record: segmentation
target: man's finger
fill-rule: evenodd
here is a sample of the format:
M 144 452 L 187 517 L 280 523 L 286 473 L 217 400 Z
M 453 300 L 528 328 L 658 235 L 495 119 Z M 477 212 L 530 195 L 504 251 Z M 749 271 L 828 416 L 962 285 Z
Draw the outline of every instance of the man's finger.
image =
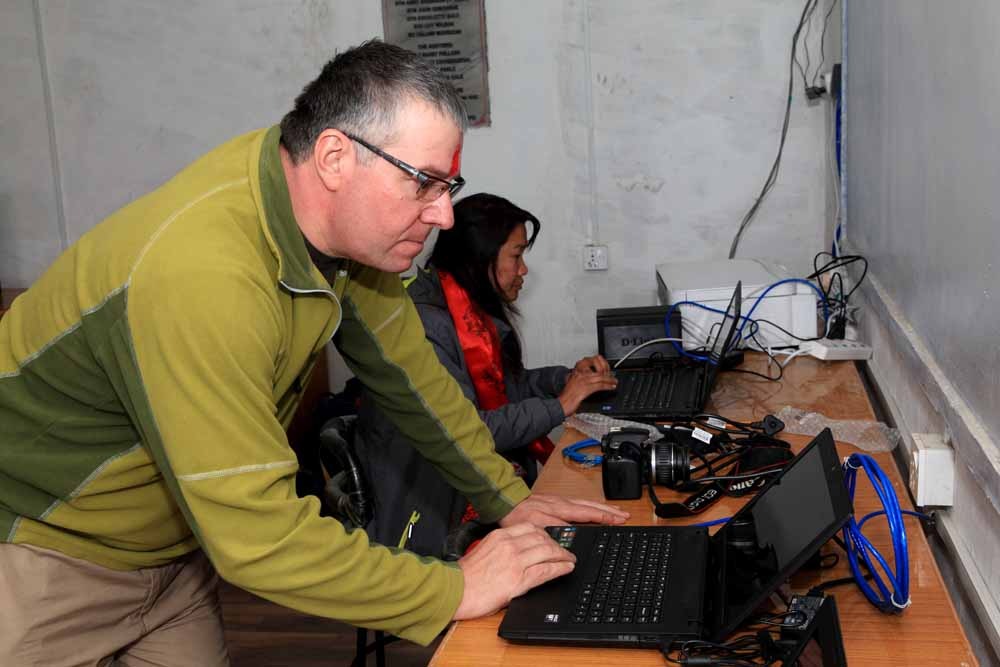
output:
M 540 526 L 563 526 L 572 523 L 586 523 L 619 524 L 624 523 L 630 515 L 620 511 L 614 512 L 587 506 L 576 506 L 567 505 L 561 508 L 534 509 L 529 519 L 532 524 Z
M 575 506 L 581 508 L 588 508 L 627 518 L 630 514 L 620 508 L 596 501 L 578 498 L 566 498 L 544 494 L 536 494 L 531 497 L 537 500 L 548 504 L 546 511 L 551 513 L 559 507 L 570 506 Z
M 546 582 L 561 576 L 571 573 L 575 568 L 575 563 L 571 562 L 544 562 L 532 566 L 526 569 L 524 575 L 522 582 L 524 586 L 515 596 L 519 596 L 531 589 Z
M 526 568 L 539 563 L 546 562 L 561 562 L 565 561 L 576 562 L 576 556 L 570 551 L 562 547 L 552 539 L 545 543 L 536 543 L 529 545 L 521 545 L 517 555 L 521 561 L 522 566 Z
M 573 504 L 586 506 L 605 512 L 625 517 L 631 516 L 628 512 L 620 508 L 596 501 L 584 499 L 567 499 Z
M 545 531 L 539 528 L 532 532 L 513 538 L 511 545 L 516 554 L 523 560 L 530 554 L 538 560 L 530 563 L 542 560 L 546 557 L 558 559 L 565 559 L 568 552 L 564 549 Z
M 543 528 L 531 523 L 521 522 L 503 528 L 502 532 L 513 538 L 518 538 L 530 534 L 540 534 L 548 537 L 548 533 L 545 532 Z

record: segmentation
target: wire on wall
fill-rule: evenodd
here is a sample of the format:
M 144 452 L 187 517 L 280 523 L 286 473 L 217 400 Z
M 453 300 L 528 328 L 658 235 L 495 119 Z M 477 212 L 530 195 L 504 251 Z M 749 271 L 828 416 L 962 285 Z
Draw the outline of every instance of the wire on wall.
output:
M 728 258 L 734 258 L 741 239 L 744 232 L 756 214 L 761 204 L 768 194 L 776 181 L 780 166 L 782 154 L 787 135 L 794 84 L 794 74 L 797 61 L 797 46 L 799 37 L 807 20 L 818 0 L 806 0 L 798 25 L 793 35 L 790 55 L 786 105 L 777 154 L 767 178 L 760 192 L 743 218 L 730 247 Z M 800 67 L 805 81 L 805 74 Z
M 597 184 L 596 149 L 596 137 L 593 84 L 591 53 L 592 47 L 590 1 L 586 0 L 584 4 L 584 53 L 585 75 L 585 92 L 587 100 L 588 152 L 588 176 L 590 183 L 590 192 L 591 202 L 589 208 L 590 213 L 589 218 L 588 243 L 595 244 L 599 242 L 599 222 Z

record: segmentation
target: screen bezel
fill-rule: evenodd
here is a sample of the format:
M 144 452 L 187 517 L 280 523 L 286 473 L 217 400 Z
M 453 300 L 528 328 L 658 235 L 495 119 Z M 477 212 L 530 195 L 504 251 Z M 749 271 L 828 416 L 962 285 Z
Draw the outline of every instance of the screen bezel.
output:
M 680 310 L 676 309 L 670 314 L 669 337 L 665 333 L 664 320 L 669 310 L 667 306 L 646 307 L 598 310 L 597 323 L 598 353 L 614 365 L 621 358 L 609 356 L 606 340 L 606 327 L 627 326 L 658 324 L 664 330 L 663 337 L 682 338 L 682 322 Z M 626 368 L 644 367 L 651 363 L 664 362 L 675 363 L 680 355 L 676 352 L 672 355 L 664 355 L 658 358 L 632 356 L 625 360 L 621 367 Z M 664 343 L 669 351 L 675 350 L 670 343 Z

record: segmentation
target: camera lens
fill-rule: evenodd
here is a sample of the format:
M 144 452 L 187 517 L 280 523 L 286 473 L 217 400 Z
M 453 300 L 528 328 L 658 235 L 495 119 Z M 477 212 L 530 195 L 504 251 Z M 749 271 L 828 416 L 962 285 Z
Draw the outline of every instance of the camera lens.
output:
M 690 472 L 689 451 L 687 447 L 673 443 L 655 443 L 651 448 L 651 467 L 652 477 L 657 484 L 673 488 L 679 488 L 689 480 Z

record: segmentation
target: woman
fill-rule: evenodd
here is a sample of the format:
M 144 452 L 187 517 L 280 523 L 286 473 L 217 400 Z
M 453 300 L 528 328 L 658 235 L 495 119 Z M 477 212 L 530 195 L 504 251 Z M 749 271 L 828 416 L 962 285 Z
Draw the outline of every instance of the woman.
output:
M 525 369 L 521 345 L 511 320 L 519 313 L 514 305 L 528 272 L 523 255 L 532 246 L 541 225 L 536 217 L 496 195 L 478 194 L 463 199 L 454 206 L 455 226 L 440 233 L 426 267 L 420 270 L 407 289 L 419 313 L 429 341 L 492 432 L 497 451 L 509 459 L 530 486 L 536 476 L 536 468 L 553 449 L 546 435 L 577 410 L 581 401 L 595 391 L 614 389 L 615 383 L 607 363 L 600 355 L 579 360 L 573 370 L 559 366 Z M 422 555 L 444 556 L 447 536 L 473 515 L 465 499 L 408 442 L 378 411 L 366 394 L 360 406 L 357 450 L 370 479 L 376 504 L 375 519 L 367 529 L 372 540 L 391 546 L 403 546 Z

